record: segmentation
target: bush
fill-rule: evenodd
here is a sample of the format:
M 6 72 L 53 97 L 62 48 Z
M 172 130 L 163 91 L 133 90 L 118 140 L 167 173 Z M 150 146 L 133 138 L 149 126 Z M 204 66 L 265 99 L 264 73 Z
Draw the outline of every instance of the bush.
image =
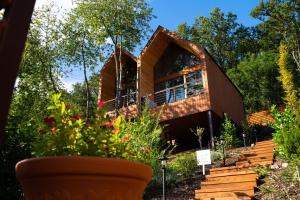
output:
M 273 138 L 274 142 L 278 144 L 279 146 L 278 150 L 280 154 L 288 158 L 290 158 L 294 156 L 299 156 L 300 154 L 300 120 L 299 111 L 290 107 L 288 107 L 282 112 L 278 112 L 274 106 L 272 109 L 272 114 L 275 119 L 275 122 L 271 124 L 272 128 L 274 129 Z
M 221 150 L 217 151 L 211 151 L 211 162 L 214 163 L 217 161 L 221 160 L 223 156 L 222 151 L 223 150 L 219 151 Z M 221 149 L 219 148 L 217 147 L 217 149 Z
M 225 149 L 230 149 L 235 146 L 238 140 L 236 134 L 237 131 L 235 126 L 231 121 L 228 115 L 225 112 L 225 116 L 224 121 L 222 124 L 222 132 L 220 138 L 224 140 Z
M 180 154 L 174 159 L 170 161 L 169 166 L 169 170 L 174 172 L 178 174 L 176 175 L 183 178 L 182 179 L 188 178 L 194 174 L 197 168 L 197 164 L 196 155 L 195 153 L 183 153 L 185 154 Z

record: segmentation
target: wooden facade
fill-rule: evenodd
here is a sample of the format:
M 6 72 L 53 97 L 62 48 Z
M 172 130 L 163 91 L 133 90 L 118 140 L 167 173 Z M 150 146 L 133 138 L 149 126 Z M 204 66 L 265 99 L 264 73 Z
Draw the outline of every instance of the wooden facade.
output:
M 219 129 L 224 113 L 228 113 L 229 117 L 237 124 L 241 124 L 244 120 L 244 113 L 243 98 L 238 90 L 205 49 L 198 45 L 184 39 L 175 33 L 159 26 L 139 56 L 135 60 L 137 65 L 136 92 L 136 100 L 135 109 L 127 109 L 126 115 L 132 116 L 137 114 L 140 109 L 142 103 L 147 99 L 149 106 L 153 112 L 161 112 L 160 119 L 162 123 L 168 124 L 169 127 L 165 134 L 166 139 L 176 139 L 180 138 L 189 142 L 196 141 L 190 130 L 200 126 L 205 127 L 206 139 L 210 141 L 212 146 L 214 145 L 213 139 L 214 135 L 218 135 Z M 114 98 L 115 92 L 115 83 L 108 83 L 113 79 L 115 72 L 112 68 L 111 61 L 108 61 L 102 71 L 101 75 L 100 98 L 106 102 L 109 98 Z

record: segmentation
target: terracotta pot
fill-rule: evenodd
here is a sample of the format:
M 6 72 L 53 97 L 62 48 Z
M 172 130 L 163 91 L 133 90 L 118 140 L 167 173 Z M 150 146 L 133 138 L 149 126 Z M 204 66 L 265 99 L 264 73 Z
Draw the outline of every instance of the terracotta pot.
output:
M 152 174 L 152 169 L 146 165 L 130 161 L 106 158 L 73 156 L 67 157 L 46 157 L 29 159 L 21 161 L 16 165 L 16 170 L 17 178 L 20 182 L 25 195 L 25 199 L 32 200 L 85 200 L 83 199 L 90 200 L 119 200 L 123 199 L 128 200 L 138 200 L 142 199 L 144 190 L 147 184 L 151 180 Z

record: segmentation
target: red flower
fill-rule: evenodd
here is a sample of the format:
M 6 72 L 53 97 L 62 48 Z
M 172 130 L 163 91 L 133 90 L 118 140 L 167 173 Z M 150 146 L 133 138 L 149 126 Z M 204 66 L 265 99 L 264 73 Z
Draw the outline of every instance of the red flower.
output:
M 106 122 L 104 125 L 108 127 L 112 127 L 113 125 L 113 123 L 111 122 Z
M 120 129 L 118 128 L 116 128 L 111 131 L 114 133 L 118 133 Z
M 100 100 L 99 100 L 97 104 L 99 108 L 103 107 L 104 106 L 104 102 Z
M 122 142 L 123 140 L 124 142 L 129 140 L 129 138 L 130 137 L 126 136 L 122 138 Z
M 50 126 L 54 124 L 56 122 L 55 119 L 56 118 L 50 117 L 49 116 L 44 118 L 44 123 Z
M 69 118 L 73 121 L 75 121 L 81 118 L 82 114 L 79 114 L 75 115 Z

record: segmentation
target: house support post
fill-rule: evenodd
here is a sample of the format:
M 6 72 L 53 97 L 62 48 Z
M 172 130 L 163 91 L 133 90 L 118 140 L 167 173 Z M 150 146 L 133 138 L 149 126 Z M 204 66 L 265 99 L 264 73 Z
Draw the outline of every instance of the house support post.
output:
M 209 127 L 210 137 L 211 145 L 211 149 L 215 149 L 214 138 L 213 128 L 212 115 L 211 110 L 209 110 L 208 113 L 208 119 Z

